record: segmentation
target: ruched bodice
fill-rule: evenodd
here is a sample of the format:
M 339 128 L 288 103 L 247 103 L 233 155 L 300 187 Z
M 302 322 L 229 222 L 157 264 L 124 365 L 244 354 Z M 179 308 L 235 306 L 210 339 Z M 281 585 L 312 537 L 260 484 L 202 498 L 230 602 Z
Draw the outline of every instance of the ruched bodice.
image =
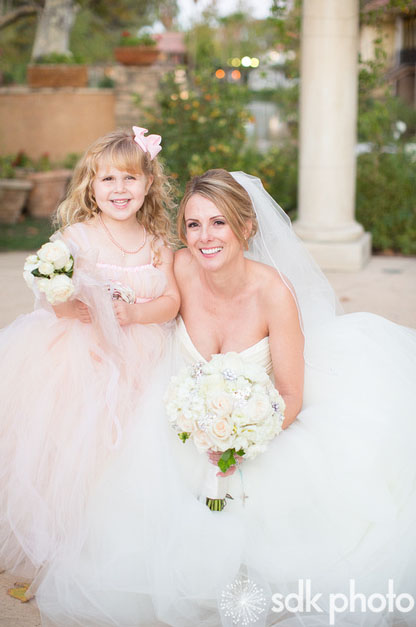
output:
M 265 336 L 255 344 L 240 352 L 239 354 L 251 363 L 258 365 L 266 369 L 269 376 L 272 372 L 272 362 L 270 353 L 269 338 Z M 184 321 L 179 315 L 177 321 L 177 335 L 181 348 L 182 353 L 184 358 L 187 363 L 193 363 L 197 361 L 207 361 L 199 352 L 193 343 L 188 333 Z

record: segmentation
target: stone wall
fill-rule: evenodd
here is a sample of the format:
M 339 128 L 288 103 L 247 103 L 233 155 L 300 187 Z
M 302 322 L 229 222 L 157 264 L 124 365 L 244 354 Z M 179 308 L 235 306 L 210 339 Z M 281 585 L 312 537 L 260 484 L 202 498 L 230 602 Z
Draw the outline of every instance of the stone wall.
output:
M 37 158 L 47 152 L 52 160 L 62 159 L 69 153 L 81 153 L 98 137 L 116 128 L 115 109 L 115 94 L 113 89 L 75 88 L 46 88 L 34 89 L 24 86 L 0 87 L 0 154 L 4 155 L 24 150 L 31 158 Z
M 112 76 L 115 82 L 115 116 L 116 126 L 120 128 L 129 128 L 133 125 L 140 126 L 145 126 L 144 122 L 141 118 L 141 109 L 149 107 L 154 107 L 156 103 L 159 84 L 162 77 L 166 72 L 168 68 L 164 65 L 140 66 L 133 66 L 115 65 L 112 69 Z M 135 102 L 137 95 L 139 98 L 139 103 Z
M 144 108 L 156 106 L 158 86 L 163 75 L 173 67 L 170 63 L 165 63 L 149 66 L 127 66 L 116 64 L 89 68 L 90 82 L 97 84 L 104 75 L 114 79 L 115 89 L 83 88 L 30 88 L 26 86 L 0 87 L 0 155 L 11 154 L 22 150 L 31 157 L 36 158 L 47 152 L 53 160 L 61 159 L 69 153 L 82 153 L 90 143 L 100 136 L 116 128 L 130 128 L 134 125 L 146 126 L 141 112 Z

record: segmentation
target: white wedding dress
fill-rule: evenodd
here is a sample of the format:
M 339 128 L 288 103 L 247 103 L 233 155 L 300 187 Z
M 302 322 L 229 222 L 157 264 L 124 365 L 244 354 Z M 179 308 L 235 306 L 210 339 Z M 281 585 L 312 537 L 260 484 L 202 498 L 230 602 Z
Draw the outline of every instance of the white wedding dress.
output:
M 385 596 L 392 584 L 396 594 L 416 595 L 416 477 L 415 452 L 416 433 L 415 408 L 416 333 L 369 313 L 340 316 L 310 339 L 310 357 L 314 364 L 306 367 L 304 406 L 295 423 L 279 435 L 264 454 L 242 465 L 229 481 L 228 491 L 233 498 L 222 512 L 211 512 L 205 507 L 204 480 L 210 466 L 205 456 L 198 454 L 192 442 L 182 443 L 168 428 L 162 400 L 167 381 L 161 374 L 139 409 L 126 446 L 105 473 L 87 512 L 85 544 L 79 552 L 68 545 L 45 571 L 36 595 L 46 625 L 96 627 L 103 625 L 132 626 L 171 625 L 178 627 L 249 625 L 277 625 L 285 627 L 316 627 L 330 624 L 330 594 L 350 594 L 350 579 L 356 594 Z M 344 627 L 415 626 L 416 618 L 405 599 L 397 611 L 377 611 L 382 599 L 370 606 L 377 610 L 362 612 L 358 600 L 354 611 L 335 612 L 335 624 Z M 309 584 L 313 595 L 320 593 L 317 611 L 271 611 L 273 593 L 283 598 Z M 239 601 L 224 595 L 235 580 L 250 586 L 255 599 L 262 593 L 265 603 L 255 605 L 248 622 L 237 611 Z M 174 345 L 175 359 L 188 364 L 203 360 L 179 317 Z M 272 371 L 267 337 L 241 353 L 244 358 Z
M 259 222 L 259 231 L 250 244 L 250 257 L 274 266 L 296 295 L 306 340 L 304 404 L 296 421 L 273 441 L 266 452 L 251 461 L 245 461 L 229 481 L 227 505 L 222 512 L 211 512 L 205 505 L 204 479 L 212 467 L 204 455 L 199 455 L 191 441 L 183 444 L 169 427 L 163 401 L 169 379 L 181 366 L 203 360 L 179 317 L 174 334 L 163 341 L 165 349 L 144 386 L 132 387 L 128 378 L 148 373 L 151 356 L 136 348 L 145 329 L 137 329 L 137 339 L 121 333 L 123 364 L 118 401 L 125 410 L 126 399 L 132 413 L 121 412 L 122 439 L 91 476 L 88 446 L 95 438 L 85 439 L 83 413 L 73 414 L 87 392 L 94 392 L 91 413 L 100 427 L 100 402 L 111 379 L 101 378 L 101 395 L 78 381 L 94 381 L 88 376 L 89 343 L 80 375 L 75 367 L 68 403 L 61 402 L 63 425 L 75 424 L 69 448 L 61 441 L 70 501 L 59 490 L 47 491 L 48 503 L 62 503 L 62 509 L 48 508 L 58 517 L 60 535 L 24 534 L 26 548 L 39 537 L 45 540 L 36 565 L 42 564 L 33 585 L 45 627 L 147 627 L 166 625 L 177 627 L 256 627 L 275 624 L 281 627 L 405 627 L 416 626 L 416 611 L 409 606 L 416 595 L 416 332 L 370 314 L 335 315 L 334 293 L 292 232 L 289 222 L 256 180 L 238 172 L 236 177 L 251 195 Z M 272 371 L 267 337 L 240 353 L 246 359 Z M 19 531 L 35 530 L 33 509 L 29 523 L 18 511 L 26 511 L 23 490 L 18 490 L 18 507 L 10 511 Z M 301 586 L 319 595 L 318 606 L 295 605 L 293 594 L 301 595 Z M 351 580 L 358 598 L 340 611 L 344 597 L 337 597 L 337 611 L 331 606 L 334 594 L 351 596 Z M 59 474 L 40 486 L 67 486 L 58 463 Z M 52 328 L 72 326 L 50 317 Z M 67 345 L 82 357 L 83 343 Z M 20 450 L 31 451 L 31 440 L 22 440 Z M 108 421 L 92 434 L 108 433 Z M 46 438 L 50 455 L 59 453 Z M 28 332 L 29 342 L 36 348 L 36 338 Z M 36 484 L 36 476 L 23 476 Z M 55 527 L 41 524 L 40 531 Z M 0 459 L 0 469 L 10 466 Z M 278 604 L 290 599 L 286 609 Z M 124 272 L 124 281 L 135 274 Z M 72 479 L 70 468 L 79 469 Z M 36 434 L 36 422 L 28 435 Z M 72 502 L 80 506 L 71 513 Z M 100 315 L 105 313 L 104 296 Z M 8 480 L 12 497 L 14 484 Z M 78 455 L 85 463 L 79 468 Z

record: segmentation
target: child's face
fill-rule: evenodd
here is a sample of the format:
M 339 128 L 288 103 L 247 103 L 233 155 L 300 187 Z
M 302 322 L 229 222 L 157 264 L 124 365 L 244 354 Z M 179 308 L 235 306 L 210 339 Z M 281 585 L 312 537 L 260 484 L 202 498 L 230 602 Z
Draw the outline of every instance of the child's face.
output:
M 152 180 L 143 174 L 132 174 L 126 171 L 122 171 L 108 164 L 103 163 L 99 165 L 98 171 L 93 181 L 93 188 L 94 194 L 98 207 L 107 218 L 118 221 L 135 221 L 137 212 L 141 209 L 146 195 L 150 187 Z

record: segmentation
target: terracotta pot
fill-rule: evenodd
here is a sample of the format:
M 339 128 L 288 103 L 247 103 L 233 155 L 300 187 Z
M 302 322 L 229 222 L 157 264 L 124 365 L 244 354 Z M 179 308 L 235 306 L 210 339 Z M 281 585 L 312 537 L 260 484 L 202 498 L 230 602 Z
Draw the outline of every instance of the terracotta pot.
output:
M 143 66 L 152 65 L 159 58 L 160 51 L 157 47 L 147 46 L 122 46 L 114 49 L 114 52 L 116 60 L 124 65 L 132 65 Z
M 88 83 L 88 74 L 86 65 L 48 64 L 34 64 L 27 67 L 27 81 L 29 86 L 34 88 L 45 87 L 85 87 Z
M 62 169 L 43 172 L 36 172 L 28 174 L 27 178 L 33 185 L 28 197 L 27 206 L 29 214 L 34 217 L 50 217 L 55 211 L 65 195 L 68 183 L 73 172 L 68 169 Z
M 32 186 L 32 182 L 22 179 L 0 179 L 0 223 L 5 224 L 15 224 L 19 218 L 25 205 L 28 194 Z

